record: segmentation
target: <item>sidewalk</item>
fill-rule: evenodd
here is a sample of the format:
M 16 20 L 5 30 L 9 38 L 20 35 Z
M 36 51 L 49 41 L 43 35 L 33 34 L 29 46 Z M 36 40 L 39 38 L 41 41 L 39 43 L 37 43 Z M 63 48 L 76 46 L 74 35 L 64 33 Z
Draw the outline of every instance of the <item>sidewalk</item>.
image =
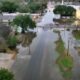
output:
M 10 69 L 12 65 L 14 63 L 14 59 L 13 61 L 12 56 L 14 55 L 5 53 L 0 53 L 0 68 L 3 68 Z

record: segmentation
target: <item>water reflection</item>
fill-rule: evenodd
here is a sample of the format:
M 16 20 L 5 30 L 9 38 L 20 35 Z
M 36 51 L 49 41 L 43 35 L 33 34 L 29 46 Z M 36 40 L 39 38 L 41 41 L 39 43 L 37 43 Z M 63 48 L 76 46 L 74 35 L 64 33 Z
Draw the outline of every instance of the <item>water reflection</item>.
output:
M 32 42 L 32 40 L 36 37 L 36 33 L 31 32 L 27 32 L 29 33 L 24 34 L 22 38 L 22 42 L 21 43 L 23 47 L 25 47 L 29 46 Z
M 22 57 L 25 55 L 26 56 L 28 55 L 26 54 L 31 54 L 31 50 L 30 47 L 32 46 L 30 46 L 33 40 L 36 36 L 36 33 L 32 32 L 28 32 L 24 34 L 20 34 L 20 36 L 18 36 L 19 44 L 20 45 L 17 45 L 19 55 L 18 53 L 18 55 Z M 22 53 L 23 53 L 23 54 L 22 55 Z

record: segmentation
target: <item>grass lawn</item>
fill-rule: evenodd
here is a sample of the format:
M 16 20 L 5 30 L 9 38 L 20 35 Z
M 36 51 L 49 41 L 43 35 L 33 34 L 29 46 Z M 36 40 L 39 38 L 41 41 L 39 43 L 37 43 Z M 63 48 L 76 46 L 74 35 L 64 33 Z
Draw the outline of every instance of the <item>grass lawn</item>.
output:
M 73 65 L 73 60 L 71 56 L 66 54 L 61 56 L 60 56 L 57 61 L 58 64 L 62 73 L 64 78 L 66 78 L 70 79 L 72 76 L 72 70 L 71 72 Z
M 77 39 L 75 40 L 80 40 L 80 30 L 73 30 L 72 35 L 73 33 L 73 36 Z
M 56 44 L 56 51 L 61 54 L 63 53 L 65 49 L 64 44 L 64 43 L 61 38 L 59 39 L 55 42 Z
M 67 55 L 66 50 L 64 46 L 64 43 L 60 37 L 55 43 L 56 43 L 56 50 L 60 55 L 57 60 L 58 61 L 56 61 L 59 67 L 61 72 L 62 72 L 63 77 L 68 80 L 70 80 L 72 76 L 72 73 L 73 61 L 72 57 L 68 54 Z
M 60 65 L 64 67 L 70 69 L 68 68 L 72 68 L 72 60 L 70 56 L 60 56 L 59 61 L 58 61 Z

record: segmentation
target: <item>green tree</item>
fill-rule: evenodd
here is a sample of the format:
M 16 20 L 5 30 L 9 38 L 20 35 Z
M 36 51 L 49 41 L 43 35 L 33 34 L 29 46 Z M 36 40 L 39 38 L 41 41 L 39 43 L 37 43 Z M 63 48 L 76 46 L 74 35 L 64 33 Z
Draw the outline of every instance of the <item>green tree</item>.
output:
M 28 13 L 32 11 L 30 9 L 27 3 L 27 6 L 26 4 L 22 5 L 24 4 L 20 4 L 17 10 L 18 12 L 23 13 Z
M 32 28 L 36 27 L 36 26 L 35 22 L 31 19 L 29 15 L 20 15 L 16 16 L 16 17 L 13 21 L 14 24 L 21 27 L 22 29 L 22 33 L 26 33 L 24 32 L 28 29 L 26 28 Z
M 7 1 L 2 1 L 1 4 L 0 8 L 2 12 L 7 12 L 12 13 L 17 11 L 18 5 L 13 2 Z
M 60 17 L 65 16 L 71 16 L 69 17 L 75 16 L 76 11 L 73 7 L 69 6 L 62 5 L 58 5 L 58 7 L 57 5 L 53 11 L 55 14 L 60 14 L 62 16 Z
M 0 80 L 14 80 L 13 75 L 13 74 L 6 69 L 0 69 Z
M 67 9 L 67 14 L 70 16 L 75 16 L 76 12 L 76 9 L 72 8 L 74 7 L 68 6 Z
M 34 3 L 29 3 L 28 5 L 32 13 L 35 13 L 39 11 L 41 7 L 42 6 L 38 3 L 32 2 Z
M 35 2 L 31 2 L 26 6 L 28 6 L 32 14 L 33 13 L 40 12 L 44 10 L 47 6 L 47 4 L 43 3 Z
M 38 2 L 30 2 L 27 4 L 22 5 L 24 4 L 20 4 L 17 10 L 20 12 L 25 13 L 29 12 L 32 13 L 39 13 L 43 11 L 44 11 L 45 8 L 47 8 L 47 3 L 44 3 L 40 2 L 42 3 Z

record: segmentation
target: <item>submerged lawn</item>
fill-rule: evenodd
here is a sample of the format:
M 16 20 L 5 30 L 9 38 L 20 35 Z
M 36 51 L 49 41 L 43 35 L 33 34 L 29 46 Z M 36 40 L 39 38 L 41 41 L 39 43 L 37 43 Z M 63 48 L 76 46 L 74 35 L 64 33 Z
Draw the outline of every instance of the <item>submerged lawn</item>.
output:
M 64 52 L 65 48 L 64 47 L 64 43 L 61 38 L 58 38 L 60 39 L 55 42 L 56 44 L 56 51 L 61 54 Z
M 72 73 L 73 61 L 72 57 L 69 55 L 63 55 L 59 57 L 57 61 L 58 64 L 62 73 L 64 78 L 66 78 L 70 79 L 72 77 Z
M 69 69 L 72 68 L 72 64 L 74 64 L 72 62 L 72 58 L 71 57 L 66 55 L 67 56 L 63 55 L 65 56 L 60 56 L 58 63 L 60 64 L 60 66 L 64 67 Z
M 68 54 L 67 55 L 66 50 L 64 46 L 64 42 L 62 40 L 60 36 L 59 39 L 55 42 L 56 46 L 55 50 L 56 48 L 56 50 L 60 55 L 57 60 L 57 64 L 58 64 L 64 78 L 68 80 L 70 80 L 72 76 L 72 73 L 73 61 L 72 57 Z

